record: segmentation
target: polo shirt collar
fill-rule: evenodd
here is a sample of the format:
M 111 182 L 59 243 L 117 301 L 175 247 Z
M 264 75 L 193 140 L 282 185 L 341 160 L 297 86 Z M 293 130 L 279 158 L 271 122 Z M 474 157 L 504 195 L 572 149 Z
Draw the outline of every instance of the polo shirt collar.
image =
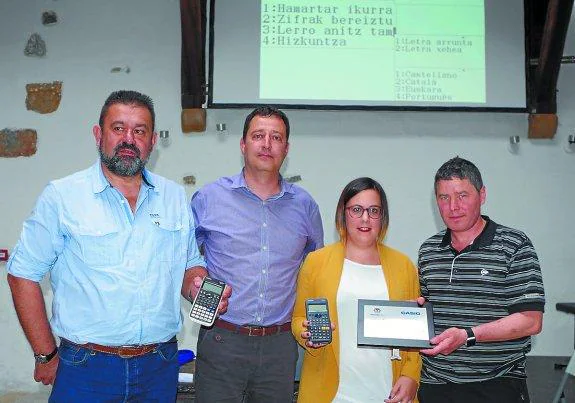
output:
M 99 159 L 90 169 L 89 175 L 92 182 L 92 188 L 94 193 L 99 193 L 103 192 L 107 188 L 112 186 L 107 179 L 104 174 L 101 166 L 101 162 Z M 147 187 L 152 189 L 157 193 L 158 191 L 148 170 L 145 167 L 142 172 L 143 184 Z
M 493 241 L 496 232 L 497 224 L 485 215 L 480 216 L 486 221 L 486 225 L 482 231 L 475 239 L 472 243 L 460 252 L 474 250 L 491 245 Z M 451 230 L 447 228 L 442 240 L 441 247 L 451 247 Z

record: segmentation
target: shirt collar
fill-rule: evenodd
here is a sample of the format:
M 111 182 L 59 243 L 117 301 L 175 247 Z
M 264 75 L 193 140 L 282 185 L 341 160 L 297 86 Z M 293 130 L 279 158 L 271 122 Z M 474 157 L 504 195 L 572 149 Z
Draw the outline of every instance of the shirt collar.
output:
M 99 159 L 91 168 L 90 176 L 91 176 L 93 186 L 92 187 L 94 193 L 101 193 L 107 188 L 112 186 L 107 179 L 104 174 L 101 166 L 101 162 Z M 142 172 L 143 184 L 147 187 L 153 189 L 157 194 L 158 190 L 154 184 L 153 178 L 145 167 Z
M 474 239 L 473 243 L 468 246 L 464 249 L 466 251 L 479 249 L 481 247 L 489 246 L 493 241 L 495 235 L 497 224 L 485 215 L 480 216 L 487 222 L 481 233 Z M 451 233 L 450 229 L 446 229 L 446 231 L 442 239 L 441 247 L 450 247 L 451 243 Z
M 291 195 L 295 194 L 294 185 L 285 181 L 282 175 L 280 173 L 279 177 L 280 183 L 280 193 L 271 198 L 279 198 L 283 196 L 287 193 Z M 245 180 L 244 173 L 244 169 L 238 174 L 232 177 L 232 181 L 231 188 L 234 189 L 243 188 L 252 193 L 247 184 Z

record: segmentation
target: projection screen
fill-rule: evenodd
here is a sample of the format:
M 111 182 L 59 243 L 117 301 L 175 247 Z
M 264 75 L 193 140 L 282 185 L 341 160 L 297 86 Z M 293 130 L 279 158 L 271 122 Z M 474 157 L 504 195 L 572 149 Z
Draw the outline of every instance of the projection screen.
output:
M 244 107 L 262 104 L 273 104 L 288 108 L 403 109 L 452 109 L 526 111 L 526 77 L 524 0 L 242 0 L 211 0 L 210 9 L 208 107 Z

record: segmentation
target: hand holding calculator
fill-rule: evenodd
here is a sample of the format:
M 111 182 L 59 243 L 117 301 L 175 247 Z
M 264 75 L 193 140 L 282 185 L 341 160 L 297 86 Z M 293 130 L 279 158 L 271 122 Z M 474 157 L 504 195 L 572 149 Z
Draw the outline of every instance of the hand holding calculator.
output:
M 332 340 L 332 330 L 328 307 L 327 299 L 323 298 L 318 298 L 316 299 L 310 299 L 306 300 L 306 317 L 308 321 L 308 332 L 311 334 L 308 340 L 315 344 L 329 344 Z
M 195 298 L 189 315 L 190 319 L 207 327 L 212 326 L 217 315 L 217 311 L 225 288 L 225 282 L 215 279 L 209 277 L 205 277 Z

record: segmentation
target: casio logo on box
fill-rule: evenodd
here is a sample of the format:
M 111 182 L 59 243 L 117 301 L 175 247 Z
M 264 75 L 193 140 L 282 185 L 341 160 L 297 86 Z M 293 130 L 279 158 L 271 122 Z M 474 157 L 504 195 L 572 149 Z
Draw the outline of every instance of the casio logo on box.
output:
M 418 316 L 422 314 L 421 313 L 416 311 L 401 311 L 401 314 L 404 315 L 414 315 Z

